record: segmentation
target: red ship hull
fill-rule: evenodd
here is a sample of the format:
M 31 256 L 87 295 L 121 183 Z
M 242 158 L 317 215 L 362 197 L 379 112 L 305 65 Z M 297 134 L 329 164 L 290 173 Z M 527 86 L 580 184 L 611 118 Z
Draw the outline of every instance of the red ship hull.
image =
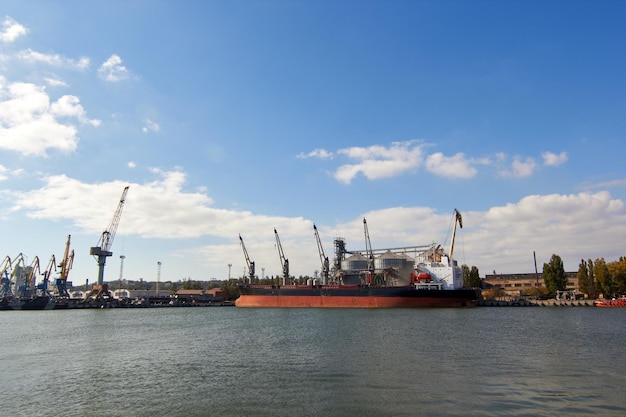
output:
M 475 291 L 470 289 L 448 290 L 418 290 L 411 286 L 401 287 L 336 286 L 284 286 L 280 287 L 264 286 L 240 286 L 241 295 L 234 304 L 238 307 L 269 308 L 423 308 L 446 307 L 472 307 L 477 297 Z

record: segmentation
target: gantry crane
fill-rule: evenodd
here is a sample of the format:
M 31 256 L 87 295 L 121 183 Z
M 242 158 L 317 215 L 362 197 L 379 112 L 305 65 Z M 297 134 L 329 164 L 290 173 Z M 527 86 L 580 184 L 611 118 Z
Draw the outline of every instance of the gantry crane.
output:
M 55 280 L 55 285 L 57 289 L 59 297 L 65 297 L 69 298 L 69 293 L 67 289 L 67 280 L 69 273 L 70 269 L 72 268 L 74 256 L 74 250 L 70 251 L 70 247 L 71 235 L 68 235 L 65 248 L 64 255 L 62 261 L 58 265 L 61 269 L 60 273 L 60 277 Z
M 245 246 L 244 242 L 240 234 L 239 233 L 239 237 L 240 241 L 248 268 L 249 276 L 249 282 L 253 284 L 255 277 L 255 262 L 250 260 L 250 258 Z
M 106 258 L 112 256 L 111 248 L 118 227 L 129 186 L 125 186 L 116 211 L 109 226 L 102 234 L 97 246 L 90 248 L 90 254 L 96 258 L 99 267 L 97 284 L 102 287 L 104 280 L 104 269 L 106 261 Z
M 325 285 L 328 283 L 329 273 L 330 272 L 329 259 L 325 254 L 316 225 L 314 223 L 313 227 L 318 247 L 318 250 L 321 262 L 322 273 L 323 283 Z
M 277 230 L 274 227 L 276 242 L 282 267 L 283 277 L 283 285 L 287 284 L 289 280 L 289 263 L 288 259 L 286 259 L 282 248 Z

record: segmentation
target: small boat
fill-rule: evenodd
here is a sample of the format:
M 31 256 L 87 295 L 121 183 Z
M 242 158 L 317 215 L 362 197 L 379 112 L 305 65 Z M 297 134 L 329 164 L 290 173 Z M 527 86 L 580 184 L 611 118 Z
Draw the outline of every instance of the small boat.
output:
M 622 296 L 619 298 L 615 299 L 615 298 L 608 300 L 596 300 L 594 303 L 596 307 L 626 307 L 626 296 Z

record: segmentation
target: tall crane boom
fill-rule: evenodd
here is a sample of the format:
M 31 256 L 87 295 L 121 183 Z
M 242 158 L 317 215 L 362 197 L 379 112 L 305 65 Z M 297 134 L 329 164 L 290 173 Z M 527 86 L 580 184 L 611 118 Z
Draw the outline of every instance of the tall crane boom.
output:
M 449 254 L 449 260 L 451 263 L 453 259 L 453 255 L 455 240 L 457 227 L 457 223 L 460 228 L 463 228 L 462 217 L 459 211 L 455 208 L 453 213 L 454 217 L 454 222 L 455 222 L 452 236 L 450 249 Z
M 90 254 L 95 257 L 99 265 L 98 280 L 98 285 L 103 285 L 104 277 L 104 267 L 106 262 L 106 258 L 112 256 L 112 252 L 110 251 L 121 217 L 122 212 L 129 186 L 126 186 L 124 189 L 118 205 L 117 209 L 109 226 L 102 234 L 97 246 L 90 248 Z
M 32 297 L 35 289 L 36 279 L 39 274 L 40 276 L 40 264 L 39 257 L 35 256 L 32 262 L 22 275 L 18 281 L 16 281 L 16 285 L 18 293 L 15 294 L 19 297 L 26 298 Z
M 42 284 L 41 283 L 37 288 L 45 292 L 47 292 L 48 288 L 48 283 L 52 274 L 52 270 L 57 271 L 55 255 L 52 255 L 50 260 L 46 268 L 42 273 L 44 277 Z
M 252 283 L 255 278 L 255 262 L 250 260 L 250 258 L 241 235 L 239 235 L 240 242 L 243 250 L 244 255 L 248 268 L 250 283 Z
M 61 269 L 60 273 L 60 277 L 55 280 L 55 285 L 57 289 L 59 297 L 70 297 L 69 293 L 67 289 L 67 280 L 69 273 L 70 269 L 72 268 L 74 256 L 74 250 L 70 251 L 71 235 L 68 235 L 65 249 L 63 258 L 58 265 Z
M 289 280 L 289 261 L 285 257 L 276 228 L 274 228 L 277 246 L 282 267 L 283 275 L 283 285 L 287 284 Z
M 329 262 L 329 258 L 325 254 L 317 228 L 315 224 L 313 226 L 316 239 L 322 267 L 322 271 L 323 283 L 324 285 L 328 283 L 329 273 L 330 269 Z
M 369 235 L 366 219 L 365 218 L 363 219 L 365 239 L 367 257 L 368 267 L 368 272 L 372 274 L 373 276 L 374 270 L 374 258 Z

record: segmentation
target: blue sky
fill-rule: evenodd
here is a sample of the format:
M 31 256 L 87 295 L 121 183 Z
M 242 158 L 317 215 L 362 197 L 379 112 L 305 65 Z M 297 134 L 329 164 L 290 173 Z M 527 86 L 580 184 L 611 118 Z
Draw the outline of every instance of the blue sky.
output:
M 317 224 L 326 253 L 332 255 L 334 237 L 345 237 L 349 250 L 365 249 L 362 218 L 366 217 L 373 248 L 449 243 L 453 209 L 462 212 L 464 227 L 457 237 L 455 256 L 460 263 L 477 266 L 481 274 L 534 272 L 533 250 L 540 268 L 554 253 L 562 256 L 567 270 L 576 271 L 581 258 L 615 260 L 626 254 L 626 170 L 623 163 L 626 122 L 625 2 L 613 1 L 141 1 L 4 1 L 0 10 L 0 216 L 3 233 L 0 255 L 39 257 L 43 267 L 53 254 L 61 258 L 69 234 L 76 256 L 70 279 L 77 284 L 96 281 L 97 263 L 88 253 L 110 222 L 124 187 L 130 187 L 104 280 L 119 278 L 121 254 L 125 255 L 123 278 L 157 280 L 157 261 L 162 263 L 161 280 L 227 278 L 243 275 L 246 263 L 237 237 L 241 234 L 260 276 L 282 273 L 273 231 L 276 227 L 293 275 L 311 275 L 321 268 L 312 226 Z

